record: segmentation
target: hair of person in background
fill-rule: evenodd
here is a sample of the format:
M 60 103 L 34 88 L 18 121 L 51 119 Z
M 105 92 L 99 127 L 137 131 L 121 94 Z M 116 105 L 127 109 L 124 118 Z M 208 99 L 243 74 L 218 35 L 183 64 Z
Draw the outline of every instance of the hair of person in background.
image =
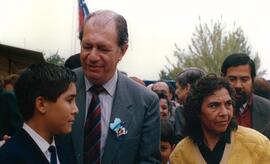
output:
M 64 66 L 68 68 L 73 69 L 77 68 L 81 66 L 80 57 L 80 53 L 76 54 L 71 56 L 65 61 Z
M 19 76 L 16 74 L 12 74 L 8 75 L 5 77 L 3 86 L 6 91 L 13 91 L 14 87 L 15 84 Z
M 175 93 L 177 97 L 177 101 L 181 104 L 184 104 L 185 101 L 190 89 L 193 84 L 194 83 L 199 79 L 205 75 L 205 73 L 202 69 L 195 67 L 191 67 L 184 70 L 177 75 L 176 82 L 176 89 Z
M 172 147 L 174 144 L 174 129 L 172 124 L 167 120 L 161 120 L 161 141 L 169 142 Z
M 176 96 L 175 95 L 175 88 L 172 84 L 168 83 L 167 83 L 169 87 L 169 93 L 170 91 L 169 98 L 171 100 L 175 100 Z
M 161 92 L 165 94 L 169 100 L 169 93 L 170 95 L 169 87 L 167 83 L 167 82 L 161 80 L 156 82 L 155 82 L 152 87 L 152 90 L 157 93 Z
M 270 85 L 268 81 L 262 77 L 256 77 L 254 81 L 253 88 L 253 93 L 262 97 L 267 98 L 265 99 L 270 99 Z
M 200 78 L 204 76 L 205 76 L 206 72 L 201 69 L 196 67 L 191 67 L 189 68 L 188 68 L 184 70 L 177 75 L 176 81 L 177 81 L 179 85 L 184 86 L 188 84 L 192 84 L 198 80 Z
M 133 76 L 129 77 L 136 82 L 144 86 L 145 86 L 145 84 L 143 80 L 142 80 L 137 77 Z
M 242 65 L 249 65 L 252 79 L 252 82 L 254 82 L 254 78 L 256 77 L 256 69 L 254 61 L 246 54 L 244 53 L 235 53 L 230 55 L 224 60 L 224 61 L 221 68 L 221 76 L 226 76 L 227 72 L 227 69 L 231 67 L 236 67 Z

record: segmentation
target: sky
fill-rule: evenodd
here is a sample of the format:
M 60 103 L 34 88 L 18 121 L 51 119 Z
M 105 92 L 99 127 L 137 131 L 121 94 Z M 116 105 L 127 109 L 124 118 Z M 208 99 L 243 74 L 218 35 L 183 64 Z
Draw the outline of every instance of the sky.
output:
M 199 16 L 203 23 L 209 23 L 213 21 L 221 20 L 227 30 L 232 30 L 234 26 L 242 28 L 250 46 L 251 46 L 253 53 L 258 52 L 261 62 L 261 69 L 267 70 L 266 78 L 270 80 L 270 63 L 268 65 L 270 49 L 269 43 L 270 33 L 270 23 L 269 19 L 270 13 L 269 6 L 266 0 L 179 0 L 85 0 L 89 8 L 90 12 L 102 9 L 107 9 L 115 11 L 124 16 L 127 20 L 129 33 L 129 49 L 118 66 L 119 69 L 127 72 L 129 76 L 136 76 L 145 80 L 155 80 L 159 79 L 159 73 L 168 63 L 165 57 L 168 57 L 172 62 L 176 62 L 173 53 L 175 44 L 181 48 L 187 48 L 191 41 L 192 34 L 195 30 L 195 26 L 199 24 Z M 77 0 L 0 0 L 0 43 L 42 52 L 49 56 L 58 52 L 62 57 L 67 58 L 71 55 L 80 52 L 80 44 L 77 38 L 78 34 L 78 11 Z

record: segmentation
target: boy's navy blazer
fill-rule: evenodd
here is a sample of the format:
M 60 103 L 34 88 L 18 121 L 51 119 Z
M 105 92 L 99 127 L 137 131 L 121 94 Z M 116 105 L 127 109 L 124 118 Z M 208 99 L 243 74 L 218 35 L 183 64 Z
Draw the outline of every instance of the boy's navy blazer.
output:
M 49 162 L 41 150 L 35 142 L 31 137 L 24 129 L 20 129 L 15 135 L 11 137 L 12 138 L 0 148 L 0 164 L 50 164 Z M 62 153 L 58 148 L 57 143 L 56 144 L 58 157 L 61 164 L 68 164 L 69 162 L 70 161 L 64 159 L 65 157 Z

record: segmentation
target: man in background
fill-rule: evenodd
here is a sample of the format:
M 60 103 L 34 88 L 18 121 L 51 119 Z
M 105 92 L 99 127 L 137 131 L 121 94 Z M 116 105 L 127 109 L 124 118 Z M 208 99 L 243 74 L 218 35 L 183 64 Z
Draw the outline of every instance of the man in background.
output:
M 239 125 L 252 128 L 261 131 L 266 125 L 270 120 L 270 101 L 262 97 L 256 95 L 252 93 L 252 89 L 256 75 L 255 62 L 246 54 L 235 53 L 228 56 L 224 61 L 222 65 L 221 71 L 221 75 L 227 78 L 236 91 L 236 112 L 235 114 Z
M 184 133 L 185 119 L 183 115 L 183 106 L 190 91 L 191 86 L 195 84 L 194 83 L 205 75 L 205 73 L 202 69 L 195 67 L 192 67 L 188 68 L 179 73 L 176 78 L 176 94 L 178 98 L 178 103 L 179 101 L 180 105 L 177 109 L 176 107 L 175 118 L 175 126 L 174 124 L 175 130 L 175 143 L 178 143 L 184 137 Z

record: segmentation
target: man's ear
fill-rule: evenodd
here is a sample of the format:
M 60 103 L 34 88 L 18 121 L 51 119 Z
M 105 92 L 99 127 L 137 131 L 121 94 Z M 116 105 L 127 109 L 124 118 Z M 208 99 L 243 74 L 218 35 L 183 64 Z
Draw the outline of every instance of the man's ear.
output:
M 121 47 L 121 51 L 123 55 L 123 57 L 126 52 L 129 46 L 130 45 L 126 44 L 125 45 Z
M 46 108 L 47 102 L 44 97 L 40 96 L 38 96 L 37 98 L 36 96 L 35 103 L 35 107 L 36 111 L 42 114 L 45 114 L 46 112 Z
M 118 61 L 121 61 L 122 58 L 125 54 L 128 48 L 128 44 L 123 45 L 125 46 L 120 47 L 121 55 L 118 59 Z

